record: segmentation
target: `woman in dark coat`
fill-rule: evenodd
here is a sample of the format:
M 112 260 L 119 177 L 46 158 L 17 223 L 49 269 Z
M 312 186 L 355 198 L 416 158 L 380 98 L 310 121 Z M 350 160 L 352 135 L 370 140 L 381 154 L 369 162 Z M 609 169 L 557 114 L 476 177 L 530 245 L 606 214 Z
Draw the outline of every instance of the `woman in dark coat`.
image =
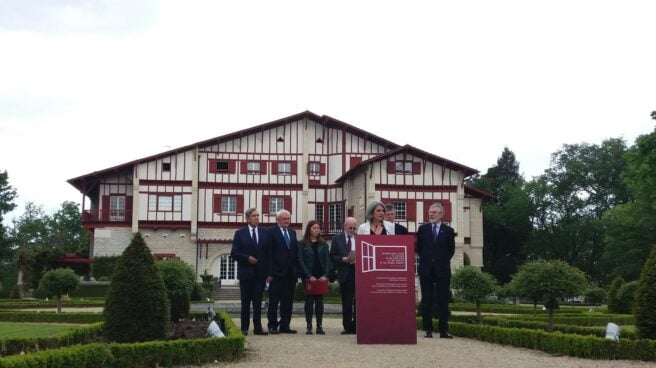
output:
M 320 224 L 315 220 L 311 220 L 307 224 L 303 239 L 297 248 L 298 260 L 298 264 L 303 281 L 314 282 L 319 279 L 327 283 L 330 268 L 329 245 L 320 237 L 321 229 Z M 305 306 L 305 311 L 307 326 L 307 334 L 312 334 L 312 321 L 313 309 L 315 311 L 317 324 L 316 333 L 323 335 L 325 333 L 322 327 L 322 321 L 324 308 L 323 295 L 306 295 Z

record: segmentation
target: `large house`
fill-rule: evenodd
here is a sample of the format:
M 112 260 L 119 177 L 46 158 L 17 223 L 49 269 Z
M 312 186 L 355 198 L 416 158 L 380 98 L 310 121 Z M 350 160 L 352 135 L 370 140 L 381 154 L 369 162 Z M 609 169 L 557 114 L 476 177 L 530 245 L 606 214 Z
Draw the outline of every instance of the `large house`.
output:
M 141 232 L 156 258 L 174 257 L 189 262 L 199 275 L 205 271 L 221 278 L 224 285 L 236 282 L 236 267 L 229 255 L 234 231 L 245 224 L 244 210 L 253 207 L 260 209 L 262 225 L 275 224 L 275 213 L 282 208 L 291 211 L 293 228 L 300 230 L 312 218 L 322 223 L 325 238 L 338 233 L 346 216 L 353 216 L 363 223 L 365 208 L 370 202 L 378 200 L 395 205 L 398 221 L 412 233 L 427 219 L 428 205 L 440 201 L 445 209 L 444 220 L 456 229 L 456 254 L 451 262 L 454 269 L 464 265 L 483 266 L 482 201 L 490 195 L 465 184 L 465 178 L 474 174 L 477 170 L 407 145 L 402 146 L 334 118 L 306 111 L 295 115 L 98 171 L 68 180 L 82 195 L 82 221 L 90 233 L 90 257 L 121 255 L 135 232 Z

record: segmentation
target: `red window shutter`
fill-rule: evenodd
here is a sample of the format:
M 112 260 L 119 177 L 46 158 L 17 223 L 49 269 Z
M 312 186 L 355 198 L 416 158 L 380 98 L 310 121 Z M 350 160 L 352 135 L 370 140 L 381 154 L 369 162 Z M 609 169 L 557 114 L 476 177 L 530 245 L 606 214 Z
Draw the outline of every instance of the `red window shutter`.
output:
M 133 197 L 131 196 L 126 196 L 125 203 L 125 217 L 126 221 L 132 219 L 132 215 Z
M 387 173 L 392 174 L 396 173 L 396 168 L 395 161 L 388 161 L 387 166 Z
M 240 164 L 240 173 L 243 174 L 247 174 L 248 172 L 248 162 L 246 161 L 241 161 Z
M 236 210 L 237 214 L 240 214 L 244 212 L 244 196 L 242 195 L 237 195 L 236 198 Z
M 110 196 L 106 195 L 102 196 L 102 201 L 101 220 L 104 221 L 109 221 L 110 205 Z
M 320 166 L 320 175 L 324 176 L 325 174 L 326 176 L 326 165 L 325 163 L 321 163 Z
M 360 156 L 351 156 L 350 159 L 350 165 L 349 169 L 350 169 L 356 166 L 361 162 L 362 162 L 362 157 Z
M 268 195 L 263 195 L 262 198 L 262 213 L 265 214 L 269 214 L 270 210 L 270 196 Z
M 228 162 L 228 173 L 232 174 L 236 173 L 236 162 L 235 160 L 231 160 L 229 161 Z
M 260 161 L 260 173 L 262 174 L 266 174 L 267 172 L 267 161 Z
M 291 166 L 290 164 L 291 170 L 291 175 L 297 175 L 297 161 L 291 161 Z
M 423 203 L 424 203 L 423 216 L 423 222 L 425 223 L 429 222 L 429 218 L 428 213 L 430 206 L 435 203 L 439 201 L 437 200 L 424 200 Z
M 415 174 L 420 174 L 421 172 L 421 163 L 419 162 L 413 162 L 412 165 L 412 173 Z
M 290 196 L 284 196 L 283 202 L 284 204 L 284 209 L 285 209 L 291 213 L 292 213 L 292 197 Z
M 414 200 L 408 200 L 406 203 L 406 217 L 407 221 L 416 221 L 416 201 Z
M 216 165 L 217 160 L 215 159 L 209 159 L 208 162 L 208 172 L 211 173 L 216 173 L 217 169 L 216 171 L 217 163 Z
M 213 197 L 213 213 L 220 213 L 221 211 L 221 195 L 217 194 L 216 193 Z
M 441 203 L 444 211 L 442 220 L 445 222 L 449 222 L 449 224 L 452 220 L 452 206 L 450 201 L 446 199 L 440 200 Z
M 274 175 L 278 175 L 278 161 L 272 161 L 272 165 L 271 174 Z

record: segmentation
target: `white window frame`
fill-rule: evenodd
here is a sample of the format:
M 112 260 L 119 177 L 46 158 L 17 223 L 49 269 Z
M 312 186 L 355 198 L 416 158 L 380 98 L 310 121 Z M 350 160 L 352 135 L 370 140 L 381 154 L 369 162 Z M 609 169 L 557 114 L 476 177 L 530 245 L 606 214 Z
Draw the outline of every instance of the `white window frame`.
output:
M 278 174 L 281 175 L 291 175 L 291 162 L 287 161 L 283 162 L 278 162 Z
M 344 221 L 344 214 L 343 203 L 330 203 L 328 211 L 329 213 L 329 231 L 332 233 L 340 232 Z
M 258 161 L 248 161 L 247 164 L 247 173 L 260 173 L 261 171 L 261 163 Z
M 269 212 L 274 214 L 283 209 L 284 209 L 284 197 L 280 196 L 271 196 L 269 199 Z
M 110 212 L 109 221 L 125 221 L 125 212 L 126 196 L 121 195 L 119 196 L 110 196 L 110 209 L 109 207 Z
M 395 164 L 395 171 L 397 174 L 401 174 L 412 173 L 412 169 L 413 163 L 412 161 L 396 161 Z
M 406 202 L 398 201 L 392 201 L 391 203 L 394 207 L 395 215 L 395 219 L 398 220 L 407 220 L 407 204 Z
M 321 163 L 319 162 L 309 162 L 308 167 L 308 174 L 311 175 L 320 175 L 321 173 Z
M 221 213 L 236 213 L 237 205 L 237 197 L 235 196 L 226 195 L 221 197 Z

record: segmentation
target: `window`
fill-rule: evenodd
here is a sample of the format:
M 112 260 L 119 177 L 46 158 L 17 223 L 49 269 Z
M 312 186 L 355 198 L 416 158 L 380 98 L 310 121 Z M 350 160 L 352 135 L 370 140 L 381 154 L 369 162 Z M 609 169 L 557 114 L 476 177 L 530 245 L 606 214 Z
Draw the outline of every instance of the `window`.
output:
M 109 221 L 125 221 L 125 204 L 126 196 L 110 196 L 110 216 Z
M 309 162 L 308 167 L 308 174 L 311 175 L 321 175 L 321 164 L 318 162 Z
M 410 161 L 396 161 L 395 164 L 395 172 L 398 173 L 411 173 L 413 172 L 412 167 L 412 162 Z
M 234 196 L 223 196 L 221 199 L 221 212 L 224 213 L 236 213 L 237 211 L 237 198 Z
M 324 220 L 324 206 L 321 204 L 316 204 L 315 207 L 315 220 L 321 224 L 323 224 Z
M 247 164 L 247 172 L 250 173 L 260 173 L 261 170 L 260 169 L 261 165 L 260 162 L 256 161 L 249 161 Z
M 165 162 L 163 163 L 162 164 L 162 171 L 165 172 L 170 172 L 171 170 L 171 163 Z
M 343 214 L 343 203 L 333 203 L 329 205 L 329 228 L 331 233 L 341 232 L 340 231 L 344 221 Z
M 216 161 L 216 172 L 229 172 L 229 165 L 227 161 Z
M 269 200 L 269 212 L 272 213 L 276 213 L 281 210 L 284 209 L 284 197 L 270 197 Z
M 390 203 L 394 206 L 395 214 L 395 219 L 400 220 L 406 220 L 407 218 L 407 207 L 405 202 L 392 202 Z
M 278 162 L 278 174 L 281 175 L 290 175 L 291 173 L 291 162 Z
M 182 212 L 182 195 L 167 195 L 149 194 L 148 199 L 148 211 L 177 212 Z
M 220 257 L 220 270 L 219 275 L 221 280 L 235 280 L 237 277 L 237 262 L 229 255 L 224 255 Z

